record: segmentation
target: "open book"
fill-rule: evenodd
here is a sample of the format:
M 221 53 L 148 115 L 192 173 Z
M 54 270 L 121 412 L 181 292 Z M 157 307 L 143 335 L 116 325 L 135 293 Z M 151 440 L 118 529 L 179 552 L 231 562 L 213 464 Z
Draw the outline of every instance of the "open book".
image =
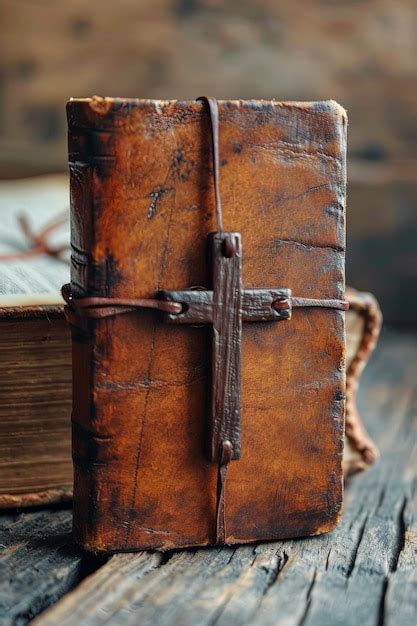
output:
M 61 248 L 69 243 L 69 213 L 68 180 L 64 174 L 16 181 L 0 181 L 0 307 L 48 305 L 62 304 L 60 286 L 69 281 L 69 253 L 62 252 L 59 259 L 49 255 L 23 256 L 28 252 L 30 244 L 19 222 L 19 216 L 25 216 L 35 236 L 58 218 L 63 221 L 47 235 L 48 243 L 54 248 Z M 16 255 L 9 260 L 1 259 L 5 255 Z M 66 210 L 68 217 L 65 221 Z
M 71 359 L 70 334 L 64 317 L 60 286 L 69 280 L 69 264 L 63 249 L 59 259 L 47 254 L 37 254 L 24 231 L 26 223 L 35 238 L 49 225 L 53 225 L 57 217 L 60 224 L 47 233 L 47 243 L 53 250 L 69 244 L 68 180 L 66 176 L 61 175 L 17 181 L 0 181 L 0 351 L 2 366 L 0 373 L 0 507 L 35 505 L 69 498 L 72 487 L 72 474 L 70 432 L 71 394 Z M 23 227 L 19 222 L 20 215 L 26 218 Z

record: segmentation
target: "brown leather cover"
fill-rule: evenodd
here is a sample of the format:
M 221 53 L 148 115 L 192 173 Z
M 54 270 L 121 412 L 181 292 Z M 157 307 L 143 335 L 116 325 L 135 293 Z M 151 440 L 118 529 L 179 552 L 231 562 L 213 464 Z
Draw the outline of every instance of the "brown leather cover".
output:
M 206 461 L 205 448 L 209 363 L 208 328 L 165 324 L 156 311 L 140 311 L 102 319 L 81 319 L 73 331 L 73 381 L 74 531 L 77 542 L 93 552 L 206 545 L 215 542 L 217 464 Z M 208 117 L 202 102 L 95 99 L 71 100 L 68 105 L 72 224 L 72 290 L 75 296 L 153 298 L 158 290 L 177 290 L 206 285 L 208 268 L 206 258 L 207 237 L 215 228 Z M 243 324 L 241 384 L 241 458 L 229 464 L 225 503 L 226 543 L 235 543 L 318 534 L 336 526 L 342 503 L 342 465 L 345 380 L 344 363 L 344 312 L 328 308 L 297 308 L 289 321 Z M 220 130 L 221 186 L 224 228 L 242 233 L 243 281 L 246 288 L 291 288 L 294 297 L 344 299 L 344 229 L 346 121 L 345 111 L 334 102 L 298 103 L 220 101 Z

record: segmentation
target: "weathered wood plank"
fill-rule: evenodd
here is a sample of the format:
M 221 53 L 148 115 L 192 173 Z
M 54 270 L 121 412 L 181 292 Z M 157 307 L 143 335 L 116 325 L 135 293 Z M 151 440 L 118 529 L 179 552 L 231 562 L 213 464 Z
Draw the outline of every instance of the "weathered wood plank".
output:
M 55 602 L 81 580 L 84 569 L 81 554 L 72 544 L 70 535 L 71 529 L 71 510 L 45 510 L 21 514 L 4 513 L 0 517 L 0 625 L 4 626 L 25 624 L 40 612 Z
M 417 418 L 416 396 L 417 386 L 417 337 L 388 332 L 365 374 L 360 400 L 369 429 L 382 448 L 381 462 L 365 474 L 352 479 L 347 489 L 345 511 L 341 524 L 334 532 L 314 538 L 246 546 L 183 551 L 165 554 L 146 553 L 114 556 L 109 562 L 36 620 L 36 626 L 52 626 L 58 623 L 67 626 L 129 625 L 215 625 L 247 624 L 258 626 L 308 625 L 313 626 L 367 624 L 407 625 L 414 623 L 417 612 L 416 538 L 417 534 L 416 463 L 415 457 Z
M 384 622 L 389 626 L 396 626 L 400 624 L 415 624 L 417 614 L 417 495 L 415 480 L 411 497 L 407 502 L 403 510 L 404 540 L 395 569 L 388 578 L 383 608 Z M 414 461 L 415 466 L 416 460 L 415 454 Z

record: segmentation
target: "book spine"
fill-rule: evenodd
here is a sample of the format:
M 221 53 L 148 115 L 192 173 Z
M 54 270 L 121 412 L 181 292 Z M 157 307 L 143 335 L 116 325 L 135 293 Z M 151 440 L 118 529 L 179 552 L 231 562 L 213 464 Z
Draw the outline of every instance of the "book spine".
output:
M 103 184 L 107 170 L 108 157 L 107 140 L 113 134 L 103 127 L 103 112 L 95 111 L 90 103 L 71 102 L 67 104 L 71 222 L 71 289 L 74 297 L 97 295 L 106 295 L 106 264 L 98 260 L 95 250 L 97 242 L 95 219 L 98 213 Z M 72 329 L 73 395 L 72 416 L 72 442 L 74 477 L 74 505 L 73 526 L 74 538 L 80 545 L 94 550 L 98 549 L 97 524 L 99 519 L 100 451 L 101 435 L 95 402 L 94 386 L 97 334 L 100 320 L 80 319 Z M 106 116 L 107 125 L 110 119 Z

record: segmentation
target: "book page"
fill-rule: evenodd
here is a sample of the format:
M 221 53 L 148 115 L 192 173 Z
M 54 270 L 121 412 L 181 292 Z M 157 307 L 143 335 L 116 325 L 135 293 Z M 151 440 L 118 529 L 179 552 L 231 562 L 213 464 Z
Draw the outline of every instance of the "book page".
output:
M 60 292 L 61 285 L 70 281 L 69 248 L 58 258 L 47 254 L 31 255 L 27 254 L 33 245 L 28 239 L 19 223 L 19 216 L 24 216 L 29 224 L 32 232 L 36 235 L 46 226 L 61 216 L 64 222 L 52 230 L 47 236 L 48 246 L 58 247 L 69 245 L 70 237 L 68 177 L 64 175 L 52 175 L 30 179 L 7 181 L 0 181 L 0 306 L 25 306 L 53 304 L 59 304 L 63 302 Z M 4 259 L 4 255 L 20 255 L 20 258 Z M 67 211 L 68 218 L 64 219 Z

